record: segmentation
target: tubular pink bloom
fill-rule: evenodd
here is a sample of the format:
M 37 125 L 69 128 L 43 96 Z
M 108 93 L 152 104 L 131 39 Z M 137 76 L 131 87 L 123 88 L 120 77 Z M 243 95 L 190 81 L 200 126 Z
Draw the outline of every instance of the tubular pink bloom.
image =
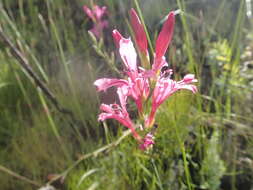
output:
M 106 20 L 102 20 L 104 15 L 108 14 L 107 13 L 107 8 L 105 6 L 101 7 L 100 7 L 97 5 L 95 5 L 92 9 L 92 10 L 87 7 L 88 6 L 83 6 L 83 9 L 84 11 L 93 22 L 93 28 L 88 31 L 92 32 L 97 38 L 100 38 L 104 29 L 108 27 L 108 21 Z
M 100 6 L 96 5 L 92 8 L 92 10 L 86 6 L 84 4 L 83 9 L 83 10 L 90 18 L 91 20 L 92 18 L 93 22 L 97 22 L 101 20 L 103 16 L 107 14 L 107 7 L 103 6 L 104 7 L 98 7 Z
M 191 83 L 196 82 L 198 81 L 194 78 L 194 75 L 189 74 L 184 77 L 184 79 L 178 82 L 175 81 L 168 78 L 160 77 L 157 82 L 155 87 L 154 90 L 152 98 L 152 105 L 151 112 L 148 118 L 145 122 L 145 126 L 147 127 L 151 127 L 153 124 L 155 120 L 155 115 L 158 108 L 164 101 L 174 93 L 179 90 L 182 89 L 186 89 L 191 91 L 196 94 L 197 90 L 196 86 L 191 84 Z
M 98 91 L 104 91 L 113 86 L 120 87 L 124 86 L 124 85 L 128 86 L 128 81 L 121 79 L 117 79 L 101 78 L 103 79 L 99 79 L 94 82 L 94 84 L 97 88 Z
M 114 41 L 116 47 L 119 48 L 119 45 L 120 41 L 123 37 L 122 36 L 118 31 L 119 30 L 114 29 L 112 33 L 112 34 Z
M 152 145 L 155 144 L 154 139 L 154 135 L 152 133 L 148 133 L 143 140 L 143 142 L 144 143 L 140 144 L 139 148 L 144 151 L 149 149 L 152 148 Z
M 128 90 L 124 87 L 120 88 L 118 88 L 117 92 L 119 96 L 120 102 L 121 105 L 115 104 L 105 105 L 107 104 L 101 104 L 100 109 L 104 113 L 99 114 L 98 120 L 101 121 L 103 121 L 107 119 L 114 119 L 121 123 L 124 126 L 130 129 L 134 137 L 139 141 L 141 141 L 141 137 L 139 135 L 135 130 L 134 125 L 129 117 L 129 115 L 126 109 L 126 102 Z
M 122 38 L 119 43 L 119 51 L 121 58 L 122 59 L 126 69 L 126 71 L 128 75 L 131 79 L 134 79 L 138 73 L 137 68 L 137 62 L 136 64 L 137 55 L 135 49 L 131 40 L 132 39 L 128 39 Z
M 159 59 L 164 55 L 171 41 L 173 34 L 174 27 L 175 21 L 175 15 L 173 11 L 169 13 L 168 17 L 163 26 L 161 32 L 160 32 L 158 37 L 156 41 L 156 58 Z
M 95 16 L 97 20 L 101 20 L 102 17 L 106 14 L 107 14 L 107 7 L 106 6 L 100 7 L 97 5 L 95 5 L 93 11 Z
M 147 41 L 146 34 L 144 28 L 144 26 L 142 25 L 140 20 L 135 10 L 132 8 L 130 11 L 130 19 L 131 23 L 135 36 L 136 42 L 138 46 L 140 51 L 146 55 L 148 54 L 147 47 Z

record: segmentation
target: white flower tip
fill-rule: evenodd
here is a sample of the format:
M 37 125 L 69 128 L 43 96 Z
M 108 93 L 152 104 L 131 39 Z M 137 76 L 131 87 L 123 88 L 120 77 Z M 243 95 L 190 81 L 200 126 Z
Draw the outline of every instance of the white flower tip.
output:
M 177 15 L 183 13 L 181 14 L 185 13 L 180 9 L 178 9 L 174 11 L 174 15 Z
M 186 83 L 199 82 L 197 81 L 199 80 L 195 79 L 195 75 L 193 74 L 188 74 L 184 76 L 183 81 Z

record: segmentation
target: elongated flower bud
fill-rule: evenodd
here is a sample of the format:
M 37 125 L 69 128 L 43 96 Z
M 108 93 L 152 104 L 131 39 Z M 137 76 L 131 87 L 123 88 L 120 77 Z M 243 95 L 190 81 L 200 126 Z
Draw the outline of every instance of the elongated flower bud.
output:
M 133 31 L 134 31 L 136 42 L 140 51 L 146 55 L 147 55 L 147 41 L 146 34 L 144 28 L 144 27 L 141 22 L 135 10 L 132 8 L 130 11 L 130 19 Z
M 159 59 L 164 55 L 171 41 L 173 35 L 175 20 L 175 16 L 174 12 L 170 12 L 167 19 L 164 24 L 160 33 L 156 41 L 156 58 Z

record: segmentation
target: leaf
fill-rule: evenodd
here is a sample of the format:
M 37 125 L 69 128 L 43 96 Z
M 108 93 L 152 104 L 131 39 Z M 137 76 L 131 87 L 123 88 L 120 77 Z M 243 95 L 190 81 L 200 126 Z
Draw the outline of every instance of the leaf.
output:
M 10 85 L 9 83 L 3 82 L 1 83 L 0 84 L 0 88 Z
M 77 187 L 79 187 L 86 177 L 87 177 L 99 170 L 97 167 L 96 169 L 92 169 L 82 175 L 80 180 L 79 181 L 77 185 Z

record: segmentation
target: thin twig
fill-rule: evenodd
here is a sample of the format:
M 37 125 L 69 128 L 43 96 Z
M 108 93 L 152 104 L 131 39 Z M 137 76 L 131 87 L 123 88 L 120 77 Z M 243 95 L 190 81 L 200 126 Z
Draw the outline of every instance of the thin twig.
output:
M 108 151 L 112 148 L 115 147 L 120 144 L 121 141 L 132 133 L 131 130 L 126 130 L 128 131 L 125 131 L 121 137 L 120 137 L 115 141 L 100 148 L 90 153 L 83 155 L 77 160 L 68 168 L 65 171 L 58 175 L 54 178 L 50 180 L 47 184 L 48 185 L 52 184 L 53 182 L 58 180 L 60 179 L 64 179 L 72 169 L 73 169 L 83 161 L 91 157 L 96 157 L 101 153 L 106 152 L 104 151 Z
M 80 125 L 81 123 L 81 121 L 77 120 L 74 116 L 73 112 L 70 110 L 61 106 L 60 105 L 53 93 L 49 90 L 45 84 L 40 78 L 33 70 L 31 66 L 30 67 L 29 62 L 21 52 L 15 47 L 11 41 L 4 32 L 1 26 L 0 27 L 0 37 L 6 46 L 10 48 L 11 52 L 11 53 L 17 60 L 20 66 L 25 70 L 29 77 L 33 80 L 35 84 L 45 95 L 48 98 L 58 111 L 69 116 L 73 122 Z
M 18 174 L 11 170 L 1 165 L 0 166 L 0 171 L 4 172 L 18 179 L 26 182 L 38 187 L 39 187 L 43 186 L 39 183 L 33 180 L 29 179 L 26 177 L 22 176 L 19 174 Z

